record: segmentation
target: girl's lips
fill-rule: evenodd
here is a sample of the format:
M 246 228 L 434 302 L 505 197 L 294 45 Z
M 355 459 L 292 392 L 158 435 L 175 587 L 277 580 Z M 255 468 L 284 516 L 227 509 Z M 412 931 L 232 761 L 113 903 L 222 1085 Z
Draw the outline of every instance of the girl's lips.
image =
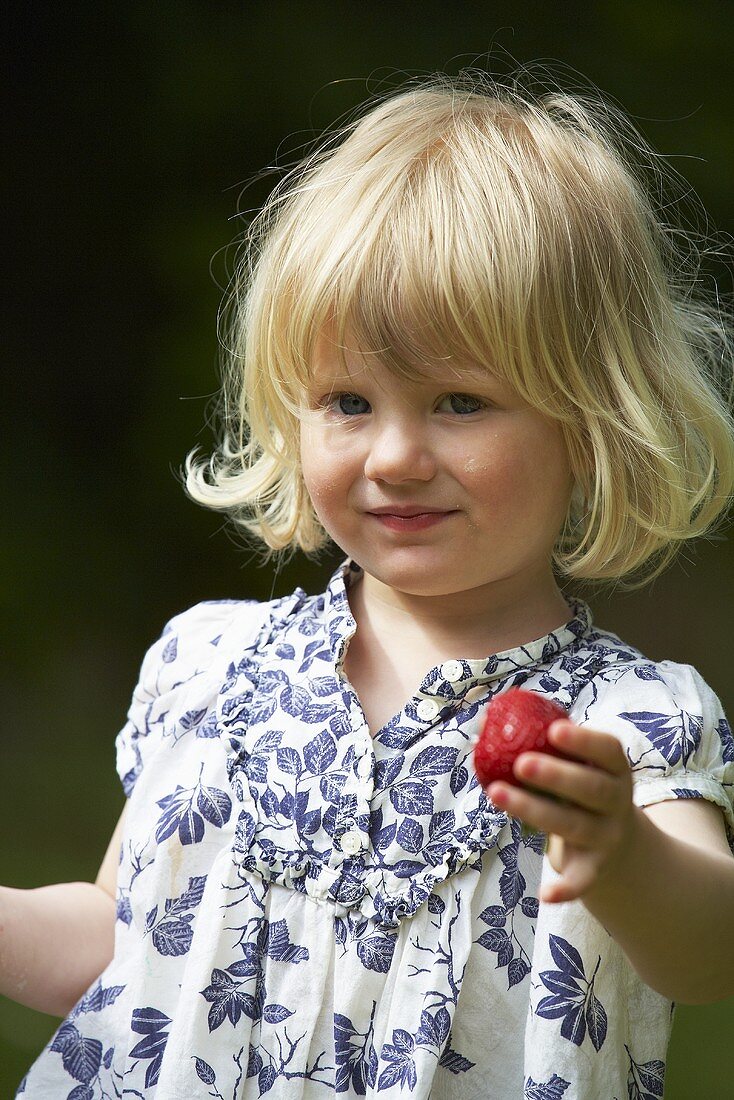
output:
M 400 532 L 409 532 L 421 530 L 437 525 L 454 513 L 450 512 L 428 512 L 409 515 L 402 515 L 391 513 L 379 513 L 371 512 L 367 513 L 386 528 Z

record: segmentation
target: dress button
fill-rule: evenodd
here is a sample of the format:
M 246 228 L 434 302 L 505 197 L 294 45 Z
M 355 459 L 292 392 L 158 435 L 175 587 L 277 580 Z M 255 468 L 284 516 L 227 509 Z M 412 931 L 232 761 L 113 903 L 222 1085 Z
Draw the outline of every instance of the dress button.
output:
M 449 683 L 456 683 L 463 677 L 463 666 L 461 662 L 456 660 L 451 660 L 444 663 L 440 669 L 441 674 Z
M 362 850 L 365 846 L 365 841 L 364 836 L 359 829 L 353 828 L 342 835 L 341 844 L 342 851 L 349 855 L 353 855 Z
M 422 699 L 417 706 L 417 714 L 422 721 L 431 721 L 436 718 L 439 713 L 439 705 L 432 699 Z

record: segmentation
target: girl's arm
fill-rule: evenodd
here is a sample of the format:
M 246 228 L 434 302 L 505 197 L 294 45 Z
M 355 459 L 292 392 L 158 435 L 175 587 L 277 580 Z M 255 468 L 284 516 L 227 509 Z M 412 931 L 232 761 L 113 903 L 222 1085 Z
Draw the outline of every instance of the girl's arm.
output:
M 493 782 L 487 790 L 492 802 L 551 836 L 549 860 L 560 877 L 542 887 L 541 901 L 555 903 L 579 899 L 618 942 L 639 974 L 649 985 L 671 1000 L 692 1004 L 712 1002 L 734 994 L 734 952 L 731 947 L 734 924 L 734 863 L 726 837 L 723 815 L 717 807 L 702 800 L 667 801 L 645 810 L 635 806 L 632 799 L 632 776 L 624 750 L 616 737 L 560 720 L 549 727 L 549 738 L 576 761 L 559 760 L 546 754 L 525 753 L 515 761 L 515 775 L 536 789 L 532 791 Z
M 0 993 L 30 1008 L 64 1018 L 113 957 L 116 875 L 124 810 L 110 843 L 95 884 L 84 882 L 61 883 L 33 889 L 18 889 L 0 886 Z

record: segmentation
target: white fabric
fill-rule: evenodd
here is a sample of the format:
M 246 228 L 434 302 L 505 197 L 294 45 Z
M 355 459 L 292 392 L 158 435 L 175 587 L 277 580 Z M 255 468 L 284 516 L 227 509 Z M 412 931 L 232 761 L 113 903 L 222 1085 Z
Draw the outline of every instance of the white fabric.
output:
M 442 1100 L 582 1100 L 645 1095 L 660 1096 L 673 1006 L 641 981 L 615 943 L 580 903 L 538 905 L 541 876 L 553 875 L 540 837 L 527 837 L 487 800 L 473 773 L 471 751 L 484 704 L 496 692 L 519 684 L 557 700 L 575 721 L 616 734 L 627 748 L 639 806 L 670 798 L 704 797 L 721 807 L 733 829 L 734 742 L 718 699 L 693 668 L 666 661 L 653 663 L 609 633 L 594 628 L 587 605 L 573 600 L 565 628 L 486 660 L 456 660 L 429 671 L 405 708 L 373 736 L 341 667 L 354 626 L 345 589 L 359 567 L 346 562 L 320 598 L 296 594 L 267 604 L 237 601 L 203 602 L 175 617 L 146 655 L 126 723 L 117 740 L 119 772 L 130 801 L 121 855 L 115 958 L 57 1032 L 20 1087 L 25 1100 L 94 1100 L 123 1094 L 157 1100 L 323 1098 L 333 1095 Z

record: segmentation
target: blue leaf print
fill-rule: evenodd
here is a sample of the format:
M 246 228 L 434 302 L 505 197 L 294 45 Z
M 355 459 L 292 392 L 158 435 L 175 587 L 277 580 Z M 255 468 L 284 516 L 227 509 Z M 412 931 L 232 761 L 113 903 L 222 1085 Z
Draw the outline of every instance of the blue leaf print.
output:
M 189 877 L 188 886 L 178 899 L 167 899 L 165 903 L 165 909 L 167 914 L 178 913 L 194 908 L 199 905 L 202 899 L 207 875 Z
M 133 1010 L 130 1028 L 134 1032 L 145 1036 L 130 1052 L 129 1057 L 144 1060 L 150 1059 L 150 1063 L 146 1070 L 145 1079 L 145 1087 L 149 1088 L 157 1084 L 168 1035 L 165 1029 L 172 1022 L 165 1014 L 156 1009 L 150 1007 L 142 1009 Z
M 279 702 L 281 708 L 284 712 L 292 717 L 301 718 L 303 714 L 309 706 L 311 702 L 311 698 L 307 690 L 300 685 L 287 683 L 284 687 L 280 695 Z M 327 718 L 329 711 L 326 712 Z
M 563 1016 L 563 1020 L 561 1026 L 561 1035 L 580 1047 L 586 1034 L 586 1023 L 583 1003 L 569 1006 Z
M 656 1100 L 663 1096 L 665 1069 L 665 1063 L 660 1060 L 654 1060 L 643 1063 L 637 1063 L 633 1058 L 627 1045 L 625 1045 L 629 1061 L 628 1076 L 627 1080 L 628 1100 Z
M 314 677 L 309 680 L 310 687 L 314 695 L 320 698 L 324 698 L 338 693 L 340 689 L 337 681 L 335 677 L 331 675 L 329 676 L 320 676 Z
M 174 792 L 157 801 L 157 805 L 163 809 L 155 833 L 157 843 L 160 844 L 178 830 L 180 843 L 186 845 L 200 842 L 204 834 L 204 819 L 193 810 L 193 799 L 196 788 L 187 791 L 178 784 Z M 211 805 L 207 803 L 209 811 L 214 812 Z
M 417 1077 L 413 1056 L 414 1044 L 413 1036 L 407 1031 L 401 1028 L 393 1029 L 392 1042 L 384 1044 L 381 1054 L 381 1058 L 390 1064 L 381 1073 L 378 1080 L 378 1091 L 388 1088 L 395 1084 L 400 1083 L 401 1087 L 406 1083 L 411 1090 L 415 1088 Z
M 492 905 L 486 908 L 479 914 L 479 918 L 491 927 L 504 927 L 507 919 L 507 911 L 504 906 Z
M 632 723 L 643 733 L 670 764 L 677 764 L 681 759 L 685 765 L 700 742 L 703 726 L 702 716 L 691 715 L 684 711 L 672 715 L 656 712 L 622 712 L 620 717 Z
M 67 1100 L 94 1100 L 94 1090 L 86 1085 L 79 1085 L 74 1087 L 68 1095 Z
M 259 1095 L 261 1096 L 268 1092 L 272 1087 L 277 1077 L 277 1072 L 274 1066 L 264 1066 L 258 1075 L 258 1079 Z
M 304 658 L 299 668 L 299 672 L 304 672 L 309 669 L 316 654 L 323 645 L 322 639 L 317 639 L 307 644 L 304 650 Z
M 301 819 L 296 819 L 299 826 L 300 833 L 307 836 L 317 833 L 320 828 L 322 823 L 321 812 L 318 810 L 313 810 L 303 815 Z
M 177 659 L 177 637 L 175 634 L 167 643 L 162 652 L 162 661 L 165 663 L 171 663 Z
M 152 937 L 155 948 L 163 956 L 178 956 L 188 953 L 193 937 L 193 930 L 190 923 L 193 918 L 193 914 L 187 914 L 179 919 L 163 921 L 153 930 Z
M 313 775 L 319 775 L 328 770 L 336 758 L 336 744 L 332 736 L 325 731 L 323 731 L 304 746 L 303 755 L 305 765 Z
M 455 840 L 455 816 L 452 810 L 438 812 L 432 815 L 429 827 L 429 842 L 423 847 L 423 856 L 430 865 L 434 866 L 442 862 L 447 850 Z
M 525 916 L 532 918 L 537 918 L 539 910 L 539 903 L 538 898 L 528 895 L 521 899 L 521 910 Z
M 230 798 L 225 792 L 213 787 L 201 786 L 197 800 L 197 807 L 206 820 L 218 828 L 222 828 L 229 820 L 231 814 L 232 804 Z
M 253 754 L 264 754 L 275 751 L 280 745 L 285 732 L 279 730 L 270 730 L 259 737 L 253 747 Z
M 455 828 L 455 815 L 453 810 L 448 810 L 443 810 L 433 814 L 431 820 L 429 828 L 429 832 L 432 838 L 442 834 L 448 834 Z
M 114 1003 L 125 988 L 125 985 L 103 987 L 99 978 L 95 985 L 85 994 L 72 1011 L 71 1018 L 84 1014 L 101 1011 Z
M 548 1081 L 544 1083 L 537 1083 L 529 1076 L 524 1091 L 524 1100 L 561 1100 L 570 1083 L 554 1073 Z
M 227 968 L 228 973 L 236 977 L 251 977 L 257 975 L 260 970 L 260 958 L 262 953 L 261 948 L 257 943 L 246 942 L 241 945 L 243 952 L 243 958 L 236 961 Z
M 415 776 L 438 776 L 450 771 L 453 767 L 458 756 L 459 750 L 448 746 L 437 745 L 428 747 L 417 754 L 410 766 L 410 775 Z
M 296 805 L 294 797 L 290 792 L 286 791 L 278 803 L 278 807 L 279 813 L 289 820 L 293 820 L 295 816 L 295 809 Z
M 586 979 L 582 958 L 577 950 L 564 938 L 550 934 L 549 939 L 550 952 L 560 970 L 541 972 L 540 978 L 552 995 L 541 999 L 536 1010 L 536 1015 L 546 1019 L 562 1018 L 561 1035 L 578 1046 L 582 1045 L 587 1029 L 595 1050 L 599 1051 L 604 1042 L 607 1031 L 607 1015 L 601 1003 L 594 994 L 594 982 L 601 960 L 600 956 L 591 979 Z
M 581 986 L 576 978 L 562 971 L 548 971 L 544 973 L 543 980 L 546 987 L 553 993 L 558 995 L 564 999 L 572 999 L 577 998 L 582 991 Z
M 205 830 L 203 818 L 198 813 L 194 812 L 190 803 L 181 819 L 179 825 L 179 839 L 183 845 L 198 843 L 203 839 Z
M 426 1009 L 421 1012 L 421 1021 L 416 1039 L 417 1045 L 434 1046 L 439 1049 L 443 1047 L 449 1037 L 450 1027 L 450 1015 L 446 1007 L 440 1007 L 433 1016 Z
M 373 935 L 359 941 L 357 945 L 357 954 L 365 969 L 384 974 L 389 972 L 397 936 L 381 935 Z
M 250 704 L 249 713 L 249 719 L 252 726 L 265 725 L 270 720 L 277 710 L 278 704 L 277 698 L 273 695 L 269 697 L 265 695 L 260 695 Z
M 210 1085 L 216 1083 L 216 1076 L 215 1072 L 209 1064 L 199 1057 L 195 1057 L 195 1066 L 196 1072 L 200 1079 L 206 1084 Z
M 233 1025 L 237 1024 L 243 1013 L 253 1020 L 256 1018 L 256 1002 L 253 996 L 241 990 L 240 985 L 234 981 L 228 973 L 217 968 L 212 971 L 210 986 L 200 992 L 212 1006 L 208 1015 L 208 1024 L 210 1032 L 214 1031 L 228 1018 Z
M 246 1075 L 247 1078 L 258 1075 L 263 1066 L 263 1060 L 258 1050 L 254 1046 L 250 1045 L 249 1050 L 248 1065 Z
M 430 788 L 422 782 L 408 780 L 393 787 L 390 791 L 390 800 L 397 813 L 405 815 L 416 815 L 433 813 L 433 794 Z
M 717 727 L 717 731 L 721 739 L 723 752 L 723 759 L 725 763 L 729 763 L 734 762 L 734 737 L 728 721 L 724 718 L 720 718 Z
M 302 769 L 302 763 L 299 754 L 292 748 L 277 748 L 276 756 L 278 767 L 283 773 L 291 775 L 298 776 Z
M 309 960 L 309 953 L 307 949 L 291 943 L 289 939 L 287 922 L 283 919 L 270 923 L 268 927 L 267 954 L 273 960 L 297 963 Z
M 526 881 L 519 869 L 518 862 L 518 851 L 519 843 L 516 839 L 509 844 L 497 851 L 504 865 L 504 869 L 500 877 L 500 893 L 504 906 L 508 909 L 514 908 L 518 903 L 523 895 L 526 887 Z
M 423 863 L 405 859 L 396 861 L 390 868 L 393 874 L 399 878 L 411 878 L 418 874 L 423 868 Z
M 204 721 L 197 727 L 196 734 L 198 738 L 208 738 L 213 739 L 219 737 L 219 730 L 217 726 L 216 714 L 213 710 L 208 715 Z
M 372 1043 L 372 1017 L 366 1032 L 362 1033 L 357 1030 L 350 1019 L 341 1013 L 334 1012 L 334 1032 L 336 1065 L 335 1088 L 336 1093 L 352 1091 L 356 1096 L 365 1096 L 367 1088 L 374 1086 L 377 1067 L 377 1058 Z M 373 1002 L 372 1016 L 376 1006 Z
M 464 789 L 469 779 L 469 773 L 467 769 L 464 765 L 460 765 L 452 769 L 450 777 L 450 788 L 453 795 L 456 796 Z
M 271 788 L 267 787 L 260 795 L 260 805 L 262 809 L 269 818 L 276 818 L 280 811 L 280 801 L 276 793 Z
M 103 1045 L 99 1040 L 84 1037 L 73 1023 L 65 1022 L 58 1030 L 50 1046 L 50 1050 L 61 1053 L 63 1067 L 72 1078 L 86 1085 L 98 1074 L 101 1064 Z
M 598 1052 L 601 1047 L 605 1038 L 607 1030 L 607 1015 L 602 1005 L 592 992 L 590 994 L 587 1002 L 586 1013 L 586 1023 L 591 1040 L 594 1047 Z
M 275 1024 L 280 1023 L 290 1017 L 294 1013 L 282 1005 L 275 1003 L 264 1005 L 263 1013 L 263 1017 L 268 1023 Z
M 197 727 L 207 713 L 207 707 L 197 710 L 189 711 L 182 715 L 179 721 L 182 729 L 186 731 Z
M 559 936 L 549 935 L 549 945 L 552 957 L 556 963 L 562 970 L 575 977 L 585 980 L 583 961 L 578 951 L 566 940 Z
M 664 683 L 663 679 L 657 671 L 653 664 L 644 664 L 635 666 L 634 671 L 635 676 L 644 681 L 651 681 L 656 680 Z
M 520 983 L 526 975 L 530 973 L 530 967 L 526 961 L 519 956 L 510 960 L 508 967 L 508 989 Z
M 473 1067 L 476 1064 L 454 1051 L 448 1045 L 441 1055 L 438 1064 L 442 1067 L 455 1074 L 465 1072 Z
M 400 847 L 406 851 L 414 854 L 420 851 L 423 844 L 424 836 L 422 824 L 407 816 L 401 823 L 397 833 L 397 840 Z
M 375 790 L 380 791 L 385 790 L 396 781 L 402 772 L 403 768 L 403 760 L 399 754 L 377 760 L 375 767 Z
M 338 804 L 340 800 L 342 790 L 347 778 L 346 774 L 342 773 L 333 773 L 327 776 L 322 776 L 319 782 L 319 789 L 323 799 L 328 803 Z
M 397 830 L 397 823 L 393 822 L 381 828 L 374 836 L 373 845 L 376 851 L 384 851 L 390 846 L 395 838 Z
M 490 928 L 489 930 L 481 934 L 476 942 L 481 946 L 498 954 L 498 967 L 509 964 L 513 956 L 513 950 L 512 943 L 505 928 Z

